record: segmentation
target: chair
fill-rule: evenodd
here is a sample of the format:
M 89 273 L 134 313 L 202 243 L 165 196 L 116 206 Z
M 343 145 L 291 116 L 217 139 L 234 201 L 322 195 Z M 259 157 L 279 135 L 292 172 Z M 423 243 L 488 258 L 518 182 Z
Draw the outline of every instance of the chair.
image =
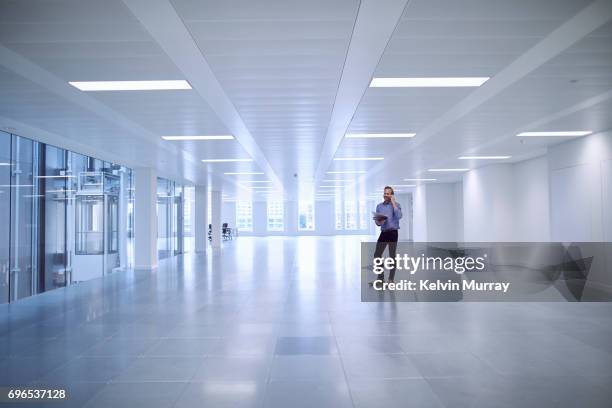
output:
M 228 223 L 223 223 L 222 226 L 222 236 L 224 240 L 231 240 L 232 238 L 232 229 L 228 227 Z

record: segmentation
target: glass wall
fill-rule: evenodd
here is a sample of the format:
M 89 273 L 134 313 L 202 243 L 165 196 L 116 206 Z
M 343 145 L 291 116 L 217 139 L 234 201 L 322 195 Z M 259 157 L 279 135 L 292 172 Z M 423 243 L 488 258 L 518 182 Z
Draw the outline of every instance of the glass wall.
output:
M 314 216 L 314 203 L 311 201 L 299 201 L 298 208 L 298 230 L 314 231 L 315 227 Z
M 74 283 L 104 276 L 132 265 L 133 241 L 129 226 L 133 225 L 133 212 L 130 207 L 133 191 L 131 169 L 0 131 L 0 302 L 4 303 Z
M 251 232 L 253 228 L 253 220 L 252 201 L 238 201 L 236 204 L 236 225 L 238 230 L 241 231 Z
M 181 254 L 185 252 L 184 236 L 185 236 L 185 187 L 173 181 L 162 178 L 157 178 L 157 220 L 158 224 L 157 233 L 158 259 L 164 259 L 176 255 Z M 191 224 L 191 219 L 188 220 Z
M 267 201 L 267 231 L 284 231 L 284 201 Z

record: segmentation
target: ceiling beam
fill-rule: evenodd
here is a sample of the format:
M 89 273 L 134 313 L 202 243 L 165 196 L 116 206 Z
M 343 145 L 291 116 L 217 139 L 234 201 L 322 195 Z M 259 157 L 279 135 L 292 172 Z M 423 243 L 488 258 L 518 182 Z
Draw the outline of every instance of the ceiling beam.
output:
M 169 0 L 122 0 L 125 4 L 172 61 L 185 76 L 193 88 L 208 104 L 236 139 L 275 185 L 282 190 L 283 185 L 243 121 L 234 105 L 220 84 L 207 61 L 189 31 Z
M 360 5 L 344 65 L 324 143 L 314 177 L 314 186 L 318 186 L 330 165 L 337 150 L 350 124 L 362 98 L 368 88 L 377 66 L 409 0 L 362 0 Z

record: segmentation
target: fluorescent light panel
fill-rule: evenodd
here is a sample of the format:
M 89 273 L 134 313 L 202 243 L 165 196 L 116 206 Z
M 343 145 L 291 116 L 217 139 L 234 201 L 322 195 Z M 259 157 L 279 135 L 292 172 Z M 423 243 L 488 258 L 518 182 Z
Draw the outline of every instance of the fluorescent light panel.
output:
M 485 83 L 490 77 L 423 77 L 421 78 L 373 78 L 370 84 L 370 87 L 478 87 Z
M 564 137 L 581 136 L 585 136 L 594 133 L 591 131 L 539 131 L 535 132 L 523 132 L 516 135 L 522 137 Z
M 468 168 L 435 168 L 433 169 L 428 169 L 429 172 L 463 172 L 471 170 Z
M 246 181 L 242 181 L 242 183 L 270 183 L 273 181 L 265 180 L 244 180 Z
M 507 159 L 511 158 L 511 156 L 461 156 L 457 159 L 466 160 L 500 160 Z
M 366 133 L 364 134 L 346 134 L 345 137 L 348 138 L 412 138 L 417 134 L 413 133 Z
M 162 139 L 170 141 L 190 141 L 195 140 L 193 141 L 206 140 L 231 140 L 235 138 L 231 135 L 193 135 L 191 136 L 162 136 Z
M 238 159 L 203 159 L 200 161 L 207 163 L 211 163 L 230 162 L 251 162 L 254 160 L 251 158 L 240 158 Z
M 78 81 L 72 81 L 68 83 L 82 91 L 135 91 L 158 90 L 188 90 L 192 89 L 189 83 L 184 80 L 155 80 L 153 81 L 86 81 L 82 82 Z
M 222 174 L 227 175 L 262 175 L 265 173 L 261 172 L 225 172 Z
M 334 158 L 334 161 L 375 161 L 384 160 L 384 157 L 342 157 L 338 158 Z
M 405 181 L 435 181 L 438 179 L 434 178 L 406 178 L 402 180 Z

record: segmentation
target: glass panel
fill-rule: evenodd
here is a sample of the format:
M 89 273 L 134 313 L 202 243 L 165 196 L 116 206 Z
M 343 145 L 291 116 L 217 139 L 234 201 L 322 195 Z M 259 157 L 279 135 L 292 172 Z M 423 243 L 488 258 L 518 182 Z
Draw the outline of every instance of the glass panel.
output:
M 12 167 L 11 158 L 11 135 L 0 131 L 0 303 L 7 303 L 9 300 L 9 280 L 10 274 L 9 255 L 10 248 L 9 244 L 10 218 L 11 186 L 10 188 Z
M 193 227 L 194 223 L 193 215 L 193 211 L 195 204 L 195 187 L 191 186 L 186 186 L 184 189 L 184 229 L 183 233 L 184 239 L 184 246 L 185 252 L 193 252 L 195 249 L 195 239 Z
M 76 199 L 76 255 L 98 255 L 104 253 L 103 219 L 104 215 L 104 197 L 101 195 L 78 195 Z
M 353 230 L 357 229 L 357 209 L 355 201 L 347 200 L 345 203 L 345 230 Z
M 38 292 L 66 286 L 67 280 L 66 222 L 68 195 L 73 192 L 69 180 L 74 177 L 66 173 L 67 154 L 65 150 L 50 146 L 41 145 L 42 153 L 40 159 L 38 182 L 40 196 L 33 199 L 38 200 L 40 208 L 40 221 L 41 229 L 40 234 L 42 245 L 39 270 L 43 273 Z
M 284 231 L 284 222 L 283 218 L 284 216 L 283 201 L 268 201 L 267 204 L 267 220 L 268 218 L 267 227 L 268 231 Z
M 307 230 L 311 231 L 315 229 L 314 218 L 314 206 L 313 202 L 309 201 L 299 201 L 298 218 L 298 230 Z
M 368 229 L 367 208 L 367 202 L 364 200 L 360 200 L 359 203 L 359 229 L 363 230 Z
M 338 230 L 342 230 L 343 228 L 343 215 L 342 200 L 340 197 L 336 197 L 334 201 L 335 225 L 335 229 Z
M 17 136 L 12 135 L 12 155 L 14 159 L 14 169 L 11 179 L 11 207 L 10 268 L 10 300 L 13 301 L 31 295 L 34 282 L 37 277 L 34 260 L 37 255 L 35 241 L 36 220 L 34 216 L 34 206 L 33 202 L 34 190 L 33 172 L 34 168 L 34 142 Z
M 173 202 L 172 204 L 173 194 L 172 189 L 174 184 L 168 180 L 162 178 L 158 178 L 157 185 L 157 211 L 158 233 L 158 259 L 164 259 L 172 256 L 172 212 Z
M 252 231 L 252 201 L 238 201 L 236 204 L 236 221 L 237 227 L 239 231 Z

